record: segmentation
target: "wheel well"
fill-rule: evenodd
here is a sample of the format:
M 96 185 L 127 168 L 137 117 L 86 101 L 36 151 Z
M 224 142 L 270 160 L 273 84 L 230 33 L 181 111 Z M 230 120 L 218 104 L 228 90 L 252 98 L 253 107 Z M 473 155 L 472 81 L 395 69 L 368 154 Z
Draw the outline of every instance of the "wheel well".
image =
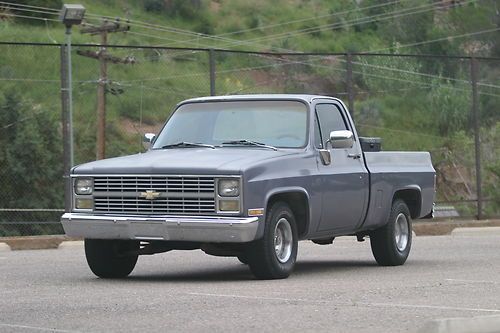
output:
M 413 189 L 406 189 L 397 191 L 394 195 L 393 202 L 398 199 L 400 199 L 404 201 L 408 207 L 412 218 L 416 218 L 419 217 L 421 208 L 421 194 L 419 190 Z
M 309 222 L 309 209 L 308 198 L 304 193 L 300 192 L 288 192 L 282 193 L 275 194 L 270 197 L 268 201 L 266 210 L 270 210 L 269 209 L 273 203 L 280 201 L 287 203 L 289 207 L 292 211 L 295 217 L 297 225 L 299 238 L 306 233 Z

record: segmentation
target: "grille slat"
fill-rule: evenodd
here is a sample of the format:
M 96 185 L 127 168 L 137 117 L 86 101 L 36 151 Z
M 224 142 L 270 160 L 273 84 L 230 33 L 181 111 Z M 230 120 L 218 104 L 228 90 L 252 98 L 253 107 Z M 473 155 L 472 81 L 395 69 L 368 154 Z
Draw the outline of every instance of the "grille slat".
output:
M 94 181 L 94 210 L 98 212 L 144 214 L 182 214 L 215 213 L 215 181 L 213 177 L 182 176 L 95 176 Z M 160 192 L 159 196 L 153 200 L 143 199 L 140 194 L 147 191 Z

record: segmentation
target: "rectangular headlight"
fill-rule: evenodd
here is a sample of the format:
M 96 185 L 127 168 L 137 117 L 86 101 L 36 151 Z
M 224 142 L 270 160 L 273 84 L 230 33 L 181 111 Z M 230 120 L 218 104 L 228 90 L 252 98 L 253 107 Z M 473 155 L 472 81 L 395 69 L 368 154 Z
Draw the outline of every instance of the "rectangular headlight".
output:
M 93 190 L 93 183 L 92 179 L 88 178 L 78 178 L 75 180 L 74 189 L 75 193 L 79 195 L 87 195 L 92 194 Z
M 218 194 L 223 197 L 235 197 L 239 196 L 240 192 L 240 183 L 239 179 L 220 179 L 218 182 Z

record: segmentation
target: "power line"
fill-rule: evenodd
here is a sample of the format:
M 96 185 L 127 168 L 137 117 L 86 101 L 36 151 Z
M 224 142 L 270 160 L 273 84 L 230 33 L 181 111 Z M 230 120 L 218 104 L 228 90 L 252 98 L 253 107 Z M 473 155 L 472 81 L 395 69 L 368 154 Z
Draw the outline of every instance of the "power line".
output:
M 167 31 L 181 34 L 201 36 L 203 38 L 208 38 L 213 39 L 220 38 L 225 35 L 229 35 L 241 33 L 257 29 L 261 30 L 286 25 L 323 18 L 344 15 L 353 12 L 383 7 L 395 4 L 409 0 L 398 0 L 393 2 L 380 4 L 364 7 L 362 7 L 335 13 L 294 20 L 284 22 L 261 27 L 230 32 L 214 36 L 210 35 L 192 32 L 188 30 L 173 28 L 168 28 L 164 26 L 155 25 L 145 22 L 134 20 L 130 20 L 130 23 L 138 26 L 142 26 L 146 28 L 150 28 L 159 27 Z M 8 2 L 0 1 L 0 3 L 18 7 L 27 7 L 24 9 L 20 8 L 16 8 L 16 9 L 54 15 L 58 15 L 59 9 L 44 7 L 19 4 Z M 98 15 L 89 13 L 85 16 L 114 19 L 113 17 Z M 28 8 L 44 9 L 44 11 L 25 9 Z
M 192 36 L 195 35 L 200 35 L 200 34 L 179 29 L 152 25 L 144 22 L 138 21 L 131 21 L 126 23 L 129 25 L 141 27 L 147 29 L 167 32 L 180 34 Z M 58 11 L 59 10 L 52 9 L 45 7 L 32 6 L 16 4 L 7 2 L 0 2 L 1 3 L 17 6 L 26 7 L 31 7 L 41 9 L 45 9 L 45 11 L 29 9 L 25 8 L 12 8 L 19 11 L 35 12 L 43 14 L 54 15 L 58 15 Z M 93 14 L 87 14 L 86 17 L 104 18 L 117 19 L 107 16 L 101 16 Z M 26 16 L 25 18 L 41 19 L 46 20 L 43 18 L 32 16 Z M 185 43 L 184 41 L 180 40 L 170 40 L 179 43 Z M 13 14 L 5 14 L 11 16 L 16 16 Z M 46 19 L 52 21 L 59 21 L 52 19 Z M 56 12 L 51 12 L 47 10 L 56 11 Z M 149 35 L 144 35 L 145 36 L 151 37 Z M 18 17 L 23 17 L 22 15 Z
M 10 2 L 0 1 L 0 4 L 10 5 L 18 7 L 22 7 L 38 9 L 42 9 L 48 11 L 58 12 L 61 10 L 59 9 L 52 8 L 46 7 L 36 6 L 23 4 L 15 3 Z
M 217 71 L 217 74 L 229 73 L 239 71 L 244 71 L 267 68 L 290 65 L 299 64 L 309 65 L 315 67 L 344 71 L 345 73 L 346 69 L 334 69 L 330 66 L 326 66 L 313 63 L 315 62 L 324 60 L 325 56 L 319 57 L 321 58 L 307 61 L 289 60 L 278 58 L 273 58 L 273 60 L 277 60 L 281 62 L 280 64 L 274 64 L 242 68 L 227 70 Z M 363 66 L 386 70 L 399 72 L 407 74 L 416 75 L 443 80 L 453 81 L 463 83 L 469 83 L 469 81 L 429 74 L 405 70 L 400 69 L 357 62 L 353 63 Z M 353 73 L 370 77 L 392 80 L 419 85 L 423 85 L 426 87 L 432 87 L 432 85 L 428 83 L 418 83 L 414 81 L 393 77 L 383 76 L 365 72 L 353 71 Z M 160 80 L 172 78 L 173 77 L 162 77 L 158 78 L 142 79 L 145 80 Z M 455 89 L 455 90 L 467 92 L 469 90 L 453 87 L 445 87 L 448 89 Z M 482 95 L 499 96 L 500 95 L 490 94 L 481 92 Z M 345 62 L 345 59 L 337 59 L 342 62 Z M 198 75 L 205 75 L 205 73 L 199 73 Z M 187 74 L 187 75 L 191 76 L 193 74 Z M 138 82 L 142 80 L 134 80 Z M 177 79 L 180 76 L 176 75 Z
M 60 82 L 60 80 L 59 80 L 53 79 L 55 80 L 47 79 L 42 79 L 24 78 L 0 78 L 0 81 L 18 81 L 37 82 Z
M 401 10 L 397 10 L 392 12 L 374 15 L 341 23 L 337 23 L 315 26 L 317 27 L 296 30 L 267 36 L 259 38 L 250 39 L 245 41 L 246 43 L 251 42 L 255 42 L 270 41 L 287 37 L 296 36 L 319 31 L 324 28 L 348 27 L 360 24 L 365 24 L 377 21 L 385 20 L 394 18 L 426 12 L 434 9 L 434 3 L 425 5 L 408 8 Z M 236 41 L 233 45 L 238 45 L 242 43 Z M 475 0 L 468 0 L 465 2 L 470 2 Z
M 54 19 L 45 18 L 39 17 L 30 16 L 14 14 L 6 13 L 2 13 L 2 16 L 16 17 L 29 19 L 33 19 L 45 21 L 50 21 L 59 22 L 58 20 Z
M 253 28 L 238 30 L 230 32 L 219 34 L 215 37 L 224 37 L 229 35 L 240 34 L 248 32 L 257 30 L 261 31 L 281 26 L 290 25 L 296 23 L 304 22 L 313 20 L 317 20 L 323 18 L 340 16 L 341 15 L 345 15 L 353 12 L 362 11 L 370 9 L 383 7 L 391 5 L 395 5 L 402 2 L 408 1 L 410 0 L 396 0 L 396 1 L 364 7 L 360 7 L 350 10 L 343 11 L 330 14 L 315 16 L 307 18 L 287 21 L 275 24 L 272 24 L 265 26 Z M 210 35 L 206 37 L 211 37 Z
M 33 9 L 20 8 L 7 6 L 3 5 L 5 6 L 0 6 L 0 9 L 7 9 L 17 11 L 28 12 L 44 14 L 49 15 L 57 15 L 59 14 L 55 13 L 44 11 Z M 0 4 L 2 3 L 1 1 Z
M 500 89 L 500 85 L 497 85 L 489 83 L 481 82 L 476 83 L 480 86 L 482 86 L 487 87 Z
M 4 130 L 23 122 L 35 118 L 41 114 L 46 112 L 50 110 L 48 109 L 42 109 L 32 113 L 31 115 L 21 118 L 13 122 L 3 126 L 0 129 L 2 129 Z
M 361 123 L 357 123 L 357 126 L 377 129 L 391 131 L 391 132 L 395 132 L 407 134 L 416 134 L 414 135 L 429 137 L 442 139 L 446 139 L 448 137 L 442 136 L 427 134 L 419 132 L 404 130 L 395 129 L 391 128 L 377 126 L 369 125 Z
M 470 82 L 466 80 L 458 79 L 447 77 L 445 77 L 438 75 L 429 74 L 406 70 L 395 68 L 384 66 L 374 65 L 366 63 L 353 61 L 352 63 L 355 64 L 363 66 L 368 67 L 384 70 L 392 71 L 401 73 L 421 76 L 430 78 L 434 78 L 444 80 L 470 84 Z M 339 60 L 339 61 L 346 62 L 346 60 L 340 59 Z
M 440 41 L 458 38 L 466 37 L 471 36 L 498 31 L 500 30 L 500 27 L 496 28 L 490 29 L 469 33 L 461 34 L 460 35 L 448 36 L 436 39 L 423 41 L 419 42 L 401 45 L 399 45 L 395 47 L 390 47 L 381 49 L 366 51 L 369 52 L 377 52 L 389 50 L 395 48 L 397 49 L 402 48 L 427 44 Z
M 434 3 L 421 6 L 413 7 L 397 11 L 375 15 L 359 19 L 355 19 L 345 22 L 351 24 L 337 23 L 324 25 L 311 28 L 282 33 L 243 41 L 225 38 L 217 35 L 213 36 L 175 28 L 168 28 L 163 26 L 151 24 L 134 20 L 130 20 L 130 25 L 158 31 L 162 31 L 211 39 L 216 39 L 229 42 L 225 46 L 239 45 L 243 44 L 260 46 L 256 41 L 269 40 L 277 39 L 281 36 L 297 35 L 316 31 L 320 28 L 341 26 L 346 27 L 359 24 L 364 24 L 377 21 L 377 18 L 383 16 L 387 19 L 398 16 L 393 15 L 398 13 L 405 12 L 404 16 L 422 12 L 420 11 L 413 12 L 411 10 L 432 7 L 424 11 L 432 10 L 434 7 Z M 188 43 L 194 40 L 189 40 L 187 41 L 178 41 L 176 42 Z M 94 14 L 89 14 L 86 16 L 95 17 L 100 17 Z M 155 38 L 160 36 L 149 36 Z M 472 0 L 468 0 L 467 2 L 474 1 Z
M 348 14 L 353 12 L 366 10 L 371 9 L 378 8 L 395 5 L 399 3 L 408 1 L 410 0 L 395 0 L 397 1 L 390 2 L 364 7 L 360 7 L 350 10 L 343 11 L 330 14 L 321 15 L 312 17 L 294 20 L 287 21 L 280 23 L 259 27 L 246 29 L 220 34 L 217 36 L 224 36 L 237 34 L 241 34 L 247 32 L 258 30 L 264 30 L 281 26 L 287 25 L 325 18 L 330 17 L 334 17 Z
M 162 26 L 153 25 L 139 21 L 130 21 L 133 22 L 140 22 L 144 24 L 133 24 L 143 28 L 148 29 L 153 29 L 159 31 L 164 31 L 172 33 L 180 33 L 184 34 L 197 36 L 199 41 L 199 38 L 217 38 L 220 36 L 211 36 L 174 28 L 166 28 Z M 187 43 L 194 40 L 185 41 L 168 38 L 153 35 L 137 33 L 138 32 L 132 32 L 133 34 L 165 40 L 172 42 Z M 499 29 L 490 29 L 490 30 L 454 36 L 455 38 L 474 35 L 482 33 L 495 31 Z M 430 43 L 452 37 L 446 37 L 431 41 L 425 41 L 417 43 L 409 44 L 399 47 L 403 47 L 415 45 L 420 45 L 426 43 Z M 243 43 L 248 44 L 248 41 L 239 41 L 231 40 L 231 43 L 236 44 L 236 43 L 240 44 Z M 375 7 L 379 7 L 380 5 L 370 6 L 361 8 L 358 10 L 362 10 Z M 422 6 L 418 7 L 414 7 L 409 9 L 421 8 Z M 93 14 L 88 14 L 91 16 L 98 16 Z M 366 18 L 360 20 L 363 20 L 367 23 Z M 259 44 L 253 43 L 251 45 L 257 45 Z M 45 7 L 36 7 L 39 8 L 47 8 Z M 355 19 L 353 22 L 357 22 Z M 385 48 L 380 50 L 386 50 Z M 5 2 L 0 2 L 1 3 L 7 3 Z M 56 10 L 54 9 L 48 9 L 51 10 Z M 388 15 L 386 14 L 380 14 L 383 15 Z
M 434 4 L 429 4 L 427 5 L 414 7 L 392 12 L 375 15 L 359 19 L 355 19 L 344 23 L 338 23 L 323 25 L 311 28 L 304 29 L 272 35 L 267 36 L 243 41 L 232 40 L 230 39 L 224 38 L 224 40 L 228 40 L 228 44 L 225 44 L 225 46 L 237 45 L 245 44 L 250 45 L 261 45 L 254 42 L 266 40 L 265 41 L 278 39 L 281 37 L 286 37 L 308 33 L 320 30 L 321 28 L 330 27 L 347 27 L 359 24 L 364 24 L 377 21 L 377 17 L 386 16 L 382 19 L 389 19 L 395 17 L 410 15 L 434 9 Z M 216 36 L 203 35 L 203 38 L 212 38 L 223 39 L 219 37 L 224 35 L 223 33 L 222 35 Z M 422 11 L 416 11 L 412 12 L 413 9 L 425 8 L 430 7 L 432 8 Z M 402 12 L 408 12 L 401 15 L 393 15 Z M 371 6 L 367 7 L 362 8 L 367 9 L 371 7 Z M 470 0 L 467 2 L 474 1 Z M 182 31 L 185 33 L 187 31 Z M 344 24 L 349 23 L 351 24 Z
M 407 71 L 386 67 L 372 65 L 361 63 L 356 63 L 365 66 L 377 67 L 381 69 L 396 71 L 404 72 L 410 74 L 420 75 L 438 78 L 447 80 L 464 81 L 451 78 L 447 78 L 433 75 L 415 72 Z M 431 41 L 426 41 L 400 46 L 403 47 L 421 44 L 426 43 L 430 43 L 435 41 L 444 39 L 449 38 L 455 38 L 474 35 L 481 33 L 492 32 L 500 29 L 499 28 L 482 31 L 443 38 Z M 201 35 L 196 33 L 195 33 L 177 29 L 165 29 L 170 32 L 175 31 L 180 31 L 185 34 L 196 35 Z M 47 20 L 48 19 L 29 16 L 13 15 L 11 16 L 16 16 L 37 19 Z M 480 84 L 491 87 L 497 88 L 498 86 L 480 83 Z M 429 5 L 424 6 L 409 8 L 412 9 L 426 7 Z M 135 33 L 136 34 L 151 37 L 150 35 Z M 146 28 L 151 28 L 146 25 L 143 26 Z M 405 13 L 406 16 L 411 13 Z M 305 64 L 310 62 L 301 62 Z M 152 36 L 158 38 L 160 36 Z M 26 6 L 29 7 L 34 7 L 36 6 Z M 38 8 L 45 8 L 43 7 L 36 7 Z M 236 43 L 240 41 L 234 41 Z M 0 2 L 1 3 L 7 3 L 5 2 Z M 369 8 L 368 6 L 364 9 Z M 385 13 L 381 15 L 386 15 Z M 397 17 L 393 15 L 392 17 Z M 163 30 L 162 28 L 158 30 Z M 391 13 L 398 12 L 396 11 Z
M 144 22 L 131 20 L 130 23 L 147 29 L 157 28 L 154 30 L 176 33 L 181 33 L 187 35 L 192 35 L 203 38 L 218 38 L 224 34 L 217 36 L 213 36 L 192 32 L 191 31 L 173 28 L 167 28 L 163 26 L 149 24 Z M 426 41 L 399 46 L 400 47 L 407 47 L 444 40 L 448 38 L 455 38 L 475 35 L 499 30 L 499 28 L 483 31 L 442 38 L 430 41 Z M 42 13 L 57 15 L 57 13 L 51 13 L 47 11 L 57 12 L 59 10 L 46 7 L 32 6 L 0 1 L 0 3 L 17 6 L 34 8 L 47 10 Z M 359 10 L 362 10 L 396 4 L 394 3 L 386 3 L 386 4 L 364 7 L 349 11 L 346 11 L 334 14 L 319 16 L 323 17 L 339 15 L 342 13 L 346 13 Z M 186 43 L 190 41 L 182 41 L 164 38 L 162 37 L 162 39 L 174 42 Z M 348 21 L 350 22 L 365 21 L 364 24 L 375 20 L 366 21 L 368 17 L 358 20 Z M 248 44 L 248 41 L 239 41 L 231 40 L 231 42 Z M 425 7 L 431 5 L 424 5 L 426 6 L 414 7 L 404 10 L 408 10 Z M 160 38 L 159 36 L 155 36 L 143 34 L 143 36 L 156 38 Z M 390 49 L 391 48 L 386 48 L 373 51 L 374 52 Z M 295 21 L 290 21 L 276 25 L 287 24 Z M 88 14 L 88 16 L 93 16 L 97 17 L 99 15 L 92 14 Z M 391 14 L 398 13 L 398 11 L 396 11 Z M 268 38 L 273 36 L 273 35 L 265 37 Z M 388 15 L 386 13 L 379 15 Z M 138 35 L 140 34 L 135 32 L 133 33 Z M 28 9 L 19 9 L 22 10 L 30 10 Z M 408 0 L 400 0 L 404 2 Z M 42 18 L 34 18 L 38 20 Z M 242 32 L 245 30 L 241 30 L 238 32 Z M 295 20 L 300 22 L 301 20 Z M 376 15 L 371 17 L 376 17 Z M 307 20 L 309 19 L 302 19 Z
M 141 27 L 147 29 L 158 31 L 168 32 L 182 35 L 195 36 L 205 36 L 208 38 L 217 38 L 217 36 L 213 36 L 181 29 L 163 26 L 135 20 L 126 20 L 128 25 L 132 26 Z M 89 16 L 91 20 L 100 19 L 100 18 L 105 19 L 117 19 L 107 16 L 103 16 L 89 13 L 86 16 L 88 20 Z M 181 40 L 177 42 L 182 42 Z
M 184 41 L 160 36 L 147 34 L 146 33 L 142 33 L 131 31 L 127 32 L 130 34 L 146 37 L 162 40 L 170 41 L 175 42 L 182 44 L 187 44 L 188 42 L 189 41 Z M 206 48 L 210 48 L 210 45 L 201 45 L 201 46 Z

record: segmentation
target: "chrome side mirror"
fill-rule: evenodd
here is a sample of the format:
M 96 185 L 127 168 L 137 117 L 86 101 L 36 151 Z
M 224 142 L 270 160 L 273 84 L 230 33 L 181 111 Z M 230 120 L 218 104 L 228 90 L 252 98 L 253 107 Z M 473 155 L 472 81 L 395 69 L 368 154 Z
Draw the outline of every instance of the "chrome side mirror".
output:
M 145 149 L 149 149 L 152 143 L 154 143 L 156 136 L 154 133 L 145 133 L 143 137 L 143 145 Z
M 354 144 L 354 139 L 353 134 L 351 131 L 345 130 L 340 130 L 336 131 L 332 131 L 330 134 L 330 138 L 329 141 L 333 149 L 338 148 L 336 149 L 343 148 L 352 148 Z

